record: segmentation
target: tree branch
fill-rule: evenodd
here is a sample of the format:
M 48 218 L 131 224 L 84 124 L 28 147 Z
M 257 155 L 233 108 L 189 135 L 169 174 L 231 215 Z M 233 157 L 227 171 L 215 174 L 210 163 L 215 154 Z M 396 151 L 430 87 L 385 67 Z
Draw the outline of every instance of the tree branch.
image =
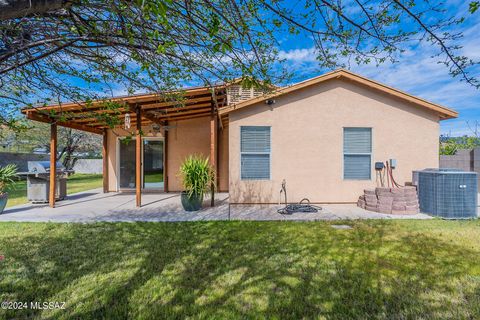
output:
M 11 19 L 15 19 L 24 17 L 32 15 L 48 13 L 48 12 L 68 8 L 72 5 L 72 1 L 62 0 L 0 0 L 0 21 Z

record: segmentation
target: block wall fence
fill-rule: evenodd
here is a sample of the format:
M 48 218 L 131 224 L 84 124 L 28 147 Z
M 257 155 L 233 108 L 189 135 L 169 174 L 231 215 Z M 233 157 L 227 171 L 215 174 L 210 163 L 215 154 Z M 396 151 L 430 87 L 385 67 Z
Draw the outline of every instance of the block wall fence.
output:
M 471 171 L 479 173 L 479 184 L 480 182 L 480 148 L 474 148 L 476 149 L 458 150 L 455 155 L 440 155 L 440 163 L 439 161 L 440 168 L 453 168 L 460 169 L 464 171 Z

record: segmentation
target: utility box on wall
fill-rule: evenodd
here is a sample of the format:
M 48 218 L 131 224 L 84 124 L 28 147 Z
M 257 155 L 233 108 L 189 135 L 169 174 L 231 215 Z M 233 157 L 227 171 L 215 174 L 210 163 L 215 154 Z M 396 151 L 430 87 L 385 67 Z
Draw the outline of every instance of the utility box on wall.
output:
M 468 219 L 477 217 L 478 193 L 477 176 L 477 172 L 466 172 L 453 169 L 426 169 L 421 171 L 417 171 L 413 174 L 417 184 L 420 208 L 420 212 L 447 219 Z

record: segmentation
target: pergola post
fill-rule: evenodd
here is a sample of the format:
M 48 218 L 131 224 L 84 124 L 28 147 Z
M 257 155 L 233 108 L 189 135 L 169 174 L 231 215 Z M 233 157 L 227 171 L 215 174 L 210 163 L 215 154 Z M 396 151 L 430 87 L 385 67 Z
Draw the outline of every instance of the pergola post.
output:
M 163 167 L 164 187 L 164 192 L 168 192 L 169 191 L 168 184 L 169 180 L 168 179 L 168 131 L 166 128 L 164 131 L 164 152 Z M 168 121 L 165 121 L 165 127 L 168 128 Z
M 103 172 L 103 192 L 108 194 L 109 190 L 108 186 L 109 182 L 108 161 L 108 133 L 106 129 L 103 132 L 103 145 L 102 149 L 103 165 L 102 174 Z
M 57 123 L 51 123 L 50 128 L 50 169 L 49 192 L 49 203 L 50 207 L 55 208 L 56 192 L 56 165 L 57 143 Z
M 139 105 L 136 108 L 136 155 L 135 153 L 136 159 L 136 196 L 136 206 L 141 208 L 141 187 L 142 189 L 141 182 L 141 151 L 142 147 L 141 130 L 141 109 Z
M 214 207 L 215 203 L 214 195 L 217 184 L 217 174 L 216 170 L 217 158 L 217 154 L 216 150 L 217 146 L 217 118 L 213 112 L 210 121 L 210 162 L 211 166 L 215 169 L 215 175 L 213 183 L 212 181 L 211 196 L 211 206 Z

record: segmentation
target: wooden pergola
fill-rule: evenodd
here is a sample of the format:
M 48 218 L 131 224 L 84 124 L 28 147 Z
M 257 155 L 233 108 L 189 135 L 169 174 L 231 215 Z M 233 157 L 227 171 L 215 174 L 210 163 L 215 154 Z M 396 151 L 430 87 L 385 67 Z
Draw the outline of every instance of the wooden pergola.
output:
M 218 111 L 227 104 L 226 89 L 225 85 L 210 87 L 196 87 L 174 92 L 166 92 L 159 94 L 146 94 L 118 97 L 106 100 L 100 100 L 87 103 L 71 103 L 25 108 L 21 111 L 28 119 L 50 124 L 51 131 L 50 140 L 51 151 L 50 156 L 50 182 L 49 203 L 50 207 L 55 207 L 57 136 L 57 126 L 61 126 L 97 134 L 103 135 L 103 192 L 108 192 L 108 146 L 107 131 L 113 127 L 101 118 L 101 114 L 111 114 L 112 118 L 117 118 L 119 123 L 117 127 L 122 126 L 127 114 L 130 118 L 131 127 L 135 128 L 136 140 L 136 150 L 135 154 L 136 164 L 136 206 L 141 207 L 141 127 L 156 124 L 167 127 L 170 122 L 210 116 L 210 157 L 211 165 L 218 171 L 217 148 L 217 130 L 224 127 Z M 168 131 L 164 132 L 165 143 L 165 157 L 168 153 Z M 107 108 L 107 103 L 116 103 L 116 108 Z M 168 192 L 168 179 L 165 177 L 165 192 Z M 166 172 L 168 164 L 165 160 L 164 168 Z M 212 206 L 214 201 L 212 193 Z

